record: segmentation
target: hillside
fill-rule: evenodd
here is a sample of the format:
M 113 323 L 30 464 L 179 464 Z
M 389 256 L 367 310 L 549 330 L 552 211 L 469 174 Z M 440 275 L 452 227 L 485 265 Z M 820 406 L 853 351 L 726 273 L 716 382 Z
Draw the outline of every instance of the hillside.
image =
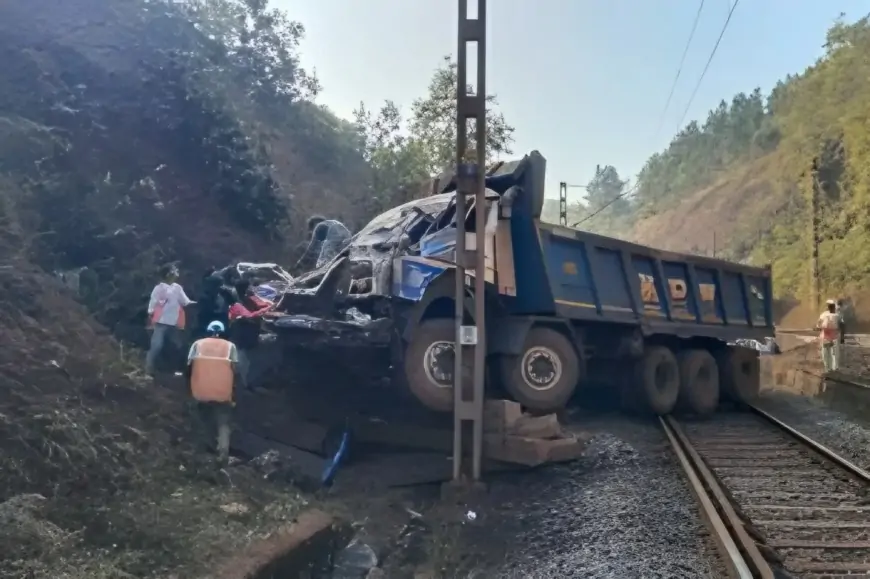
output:
M 361 198 L 369 169 L 355 145 L 356 131 L 307 100 L 315 86 L 295 64 L 294 37 L 285 35 L 279 20 L 251 2 L 247 17 L 273 23 L 255 30 L 260 54 L 200 30 L 222 20 L 194 10 L 199 5 L 126 0 L 37 1 L 0 4 L 0 286 L 2 290 L 0 382 L 0 577 L 110 579 L 152 576 L 213 576 L 225 557 L 289 523 L 306 504 L 295 492 L 264 481 L 260 472 L 234 468 L 229 487 L 200 474 L 192 454 L 183 393 L 145 379 L 139 369 L 140 353 L 127 344 L 144 342 L 144 303 L 161 264 L 179 262 L 189 288 L 205 267 L 240 257 L 285 258 L 290 245 L 305 235 L 300 226 L 310 211 L 329 211 L 352 221 L 368 218 L 354 210 L 354 194 Z M 198 7 L 245 9 L 245 4 L 216 0 Z M 56 273 L 76 271 L 79 284 L 61 284 Z M 285 76 L 261 76 L 283 63 Z M 269 40 L 291 40 L 281 53 Z
M 127 0 L 111 3 L 89 0 L 72 4 L 40 0 L 34 3 L 6 3 L 0 10 L 0 147 L 4 219 L 27 230 L 22 254 L 46 271 L 88 270 L 81 297 L 120 338 L 141 340 L 141 301 L 161 263 L 178 262 L 189 284 L 208 266 L 240 257 L 275 259 L 284 255 L 289 244 L 302 238 L 304 220 L 312 212 L 328 211 L 351 221 L 367 218 L 353 212 L 353 194 L 362 195 L 366 164 L 352 146 L 353 132 L 309 103 L 283 85 L 263 86 L 259 94 L 246 97 L 241 87 L 256 81 L 257 68 L 233 62 L 233 50 L 201 34 L 193 15 L 169 5 Z M 283 107 L 282 121 L 275 122 L 276 108 Z
M 263 548 L 264 538 L 287 527 L 312 498 L 288 484 L 296 476 L 275 466 L 268 482 L 257 464 L 243 463 L 216 474 L 193 449 L 184 388 L 174 377 L 153 381 L 141 372 L 146 300 L 163 264 L 178 264 L 187 293 L 196 295 L 203 269 L 241 259 L 293 263 L 300 242 L 309 236 L 304 222 L 314 212 L 340 219 L 355 230 L 381 210 L 422 191 L 421 182 L 453 155 L 456 65 L 446 58 L 406 122 L 390 102 L 371 115 L 362 107 L 353 122 L 342 120 L 317 103 L 320 82 L 303 68 L 298 55 L 305 27 L 263 0 L 79 0 L 0 3 L 0 341 L 0 554 L 0 576 L 33 579 L 128 579 L 132 577 L 217 577 L 228 556 L 247 558 L 250 544 L 254 560 L 273 556 L 283 537 Z M 501 129 L 486 145 L 491 154 L 509 152 L 512 129 L 492 107 L 492 126 Z M 330 504 L 361 520 L 370 516 L 353 506 Z M 234 559 L 228 577 L 243 575 Z M 383 519 L 390 509 L 372 506 Z M 392 501 L 404 518 L 403 503 Z
M 752 259 L 751 252 L 769 230 L 770 220 L 785 210 L 789 202 L 789 190 L 777 185 L 775 172 L 778 159 L 775 152 L 749 162 L 745 165 L 733 168 L 727 176 L 704 188 L 687 194 L 669 207 L 635 222 L 631 232 L 626 232 L 624 236 L 639 242 L 670 250 L 682 251 L 743 261 Z
M 776 294 L 804 299 L 808 296 L 810 279 L 809 262 L 812 234 L 811 201 L 814 190 L 818 201 L 818 225 L 820 261 L 820 284 L 823 295 L 855 294 L 870 281 L 870 88 L 870 22 L 865 18 L 853 23 L 837 22 L 829 29 L 823 57 L 805 70 L 780 80 L 768 96 L 757 90 L 739 94 L 710 111 L 704 122 L 691 122 L 676 135 L 667 149 L 651 156 L 638 176 L 636 190 L 619 211 L 609 206 L 583 226 L 660 247 L 712 255 L 726 258 L 773 265 Z M 591 199 L 579 212 L 588 213 L 606 205 L 607 198 Z M 615 188 L 617 194 L 626 192 L 627 188 Z

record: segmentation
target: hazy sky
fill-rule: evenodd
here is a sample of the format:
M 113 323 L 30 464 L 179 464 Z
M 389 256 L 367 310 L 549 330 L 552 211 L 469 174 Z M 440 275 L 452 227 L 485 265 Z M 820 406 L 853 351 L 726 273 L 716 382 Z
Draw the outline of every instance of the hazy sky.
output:
M 559 181 L 585 185 L 598 164 L 611 164 L 632 180 L 650 154 L 666 146 L 673 134 L 734 0 L 707 0 L 675 93 L 658 137 L 656 130 L 700 0 L 488 0 L 488 92 L 497 94 L 505 118 L 516 127 L 514 150 L 517 156 L 536 148 L 548 158 L 548 196 L 557 196 Z M 324 88 L 319 101 L 346 118 L 361 101 L 373 108 L 390 98 L 409 112 L 411 101 L 424 94 L 432 72 L 445 54 L 456 54 L 456 0 L 271 0 L 307 27 L 307 36 L 302 47 L 304 66 L 315 68 Z M 685 121 L 705 118 L 708 110 L 739 91 L 750 91 L 759 85 L 766 93 L 781 76 L 805 69 L 822 54 L 826 30 L 842 11 L 852 20 L 870 11 L 870 0 L 741 0 Z M 569 199 L 580 198 L 582 190 L 569 191 Z

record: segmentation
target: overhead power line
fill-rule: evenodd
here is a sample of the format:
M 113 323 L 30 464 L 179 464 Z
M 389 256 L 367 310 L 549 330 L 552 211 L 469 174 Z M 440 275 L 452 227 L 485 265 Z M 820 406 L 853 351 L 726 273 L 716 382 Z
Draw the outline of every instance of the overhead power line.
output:
M 735 10 L 739 3 L 739 0 L 735 0 L 733 5 L 732 5 L 722 29 L 711 53 L 692 93 L 681 118 L 677 126 L 679 130 L 682 126 L 685 119 L 704 78 L 714 57 Z
M 686 116 L 715 55 L 734 12 L 740 0 L 734 0 L 726 20 L 702 72 L 691 95 L 680 121 L 677 127 L 681 127 Z M 618 200 L 631 194 L 637 190 L 639 183 L 630 189 L 616 196 L 592 213 L 571 226 L 574 227 L 596 216 L 606 209 Z M 694 33 L 694 26 L 690 38 L 691 43 L 691 37 Z M 677 75 L 679 78 L 679 69 Z M 703 7 L 703 1 L 701 7 Z
M 704 6 L 704 0 L 701 0 L 693 22 L 690 34 L 687 41 L 674 78 L 655 133 L 654 139 L 657 139 L 662 127 L 679 79 L 690 47 Z
M 634 187 L 615 196 L 610 200 L 602 206 L 589 215 L 578 221 L 574 223 L 571 227 L 575 227 L 594 217 L 606 209 L 618 200 L 631 194 L 635 192 L 639 186 L 637 183 Z

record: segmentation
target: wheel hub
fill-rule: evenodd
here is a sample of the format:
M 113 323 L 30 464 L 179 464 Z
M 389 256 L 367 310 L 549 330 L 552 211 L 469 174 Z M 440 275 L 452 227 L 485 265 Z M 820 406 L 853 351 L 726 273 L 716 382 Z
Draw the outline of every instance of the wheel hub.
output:
M 425 353 L 423 361 L 424 366 L 424 370 L 428 379 L 434 384 L 440 387 L 452 387 L 453 383 L 455 352 L 453 342 L 445 341 L 437 341 L 430 344 Z
M 552 350 L 542 346 L 537 346 L 526 350 L 522 360 L 522 377 L 527 386 L 538 391 L 544 391 L 550 389 L 561 379 L 562 369 L 562 364 L 557 354 Z

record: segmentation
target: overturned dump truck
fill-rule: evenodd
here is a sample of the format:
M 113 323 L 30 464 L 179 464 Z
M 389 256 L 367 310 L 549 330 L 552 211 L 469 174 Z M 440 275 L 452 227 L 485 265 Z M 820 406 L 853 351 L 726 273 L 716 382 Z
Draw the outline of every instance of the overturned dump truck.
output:
M 317 333 L 338 344 L 381 345 L 391 353 L 381 362 L 393 385 L 434 411 L 452 410 L 455 248 L 456 221 L 464 218 L 470 248 L 474 245 L 475 211 L 486 211 L 486 380 L 488 395 L 514 399 L 533 412 L 550 412 L 564 407 L 578 387 L 600 383 L 619 389 L 625 407 L 663 415 L 679 408 L 698 414 L 712 413 L 722 397 L 746 402 L 758 393 L 760 376 L 758 351 L 731 344 L 740 339 L 763 340 L 773 334 L 771 270 L 708 258 L 662 251 L 612 238 L 541 222 L 546 161 L 536 150 L 518 161 L 497 164 L 487 171 L 486 207 L 469 206 L 465 216 L 456 216 L 455 179 L 447 175 L 432 196 L 400 206 L 376 218 L 356 236 L 348 248 L 327 266 L 296 279 L 281 302 L 287 314 L 269 320 L 276 333 L 304 327 L 310 332 L 299 341 L 317 343 Z M 465 323 L 473 325 L 473 277 L 479 273 L 471 269 L 466 274 Z

